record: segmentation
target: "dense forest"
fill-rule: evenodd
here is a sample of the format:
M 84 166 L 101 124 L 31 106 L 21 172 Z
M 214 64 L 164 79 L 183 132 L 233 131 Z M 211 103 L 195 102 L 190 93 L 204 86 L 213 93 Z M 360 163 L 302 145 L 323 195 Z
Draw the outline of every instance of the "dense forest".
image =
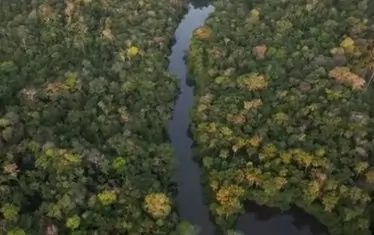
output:
M 190 235 L 198 233 L 194 226 L 182 221 L 175 200 L 177 190 L 175 178 L 176 158 L 165 130 L 179 92 L 178 80 L 167 71 L 168 60 L 176 29 L 187 9 L 187 2 L 180 0 L 0 0 L 0 235 L 120 235 Z M 188 57 L 190 81 L 195 87 L 196 96 L 194 108 L 191 114 L 193 139 L 196 143 L 196 158 L 203 170 L 205 195 L 215 222 L 221 231 L 231 235 L 237 217 L 244 212 L 244 203 L 249 200 L 262 205 L 278 207 L 286 211 L 294 205 L 312 215 L 328 228 L 330 235 L 369 235 L 373 218 L 374 162 L 372 156 L 374 148 L 374 3 L 368 0 L 217 0 L 212 3 L 215 9 L 204 25 L 194 31 Z M 207 6 L 210 2 L 194 0 L 195 6 Z
M 81 235 L 104 234 L 182 234 L 175 231 L 180 220 L 176 211 L 173 195 L 175 184 L 172 176 L 175 165 L 173 152 L 166 140 L 164 126 L 169 118 L 178 89 L 177 81 L 166 72 L 167 59 L 175 30 L 185 11 L 185 5 L 178 1 L 160 0 L 123 1 L 119 0 L 35 0 L 31 1 L 15 0 L 3 0 L 0 4 L 0 162 L 0 234 L 14 235 L 67 234 Z
M 312 215 L 327 227 L 331 235 L 370 235 L 371 201 L 374 179 L 373 154 L 374 114 L 372 82 L 374 75 L 374 22 L 369 9 L 373 8 L 368 0 L 236 0 L 217 0 L 214 4 L 216 9 L 203 26 L 195 31 L 192 45 L 189 54 L 189 68 L 193 75 L 191 81 L 196 85 L 197 99 L 193 114 L 193 134 L 198 146 L 197 157 L 204 169 L 211 210 L 218 225 L 225 229 L 231 227 L 239 214 L 243 212 L 243 202 L 250 200 L 268 206 L 275 206 L 285 210 L 295 205 Z

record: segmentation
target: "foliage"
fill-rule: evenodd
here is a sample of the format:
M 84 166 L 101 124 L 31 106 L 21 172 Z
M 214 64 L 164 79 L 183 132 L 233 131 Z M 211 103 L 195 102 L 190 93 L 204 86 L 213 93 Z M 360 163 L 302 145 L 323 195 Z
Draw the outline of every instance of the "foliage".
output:
M 178 226 L 176 235 L 177 234 L 180 235 L 196 235 L 200 234 L 200 228 L 195 225 L 192 225 L 187 222 L 182 221 Z
M 172 195 L 175 190 L 173 177 L 174 161 L 172 150 L 165 140 L 164 127 L 170 116 L 178 86 L 176 80 L 166 72 L 167 58 L 170 43 L 185 7 L 182 1 L 152 0 L 133 1 L 105 0 L 100 1 L 80 0 L 55 1 L 51 0 L 20 1 L 6 0 L 1 2 L 0 19 L 0 168 L 0 234 L 18 235 L 63 234 L 170 234 L 176 230 L 179 221 Z M 164 205 L 150 204 L 143 209 L 144 202 L 151 198 L 150 203 L 157 203 L 160 199 Z M 154 201 L 153 195 L 162 196 Z
M 225 228 L 230 228 L 237 215 L 243 211 L 242 201 L 250 199 L 258 203 L 288 209 L 293 203 L 314 216 L 327 226 L 332 235 L 370 234 L 369 230 L 371 193 L 374 180 L 373 168 L 371 159 L 374 129 L 373 122 L 373 91 L 368 85 L 374 73 L 374 39 L 374 27 L 366 0 L 341 1 L 321 0 L 291 0 L 287 1 L 263 0 L 218 0 L 213 3 L 217 10 L 208 19 L 205 25 L 195 31 L 189 55 L 189 69 L 194 74 L 192 81 L 196 86 L 197 97 L 193 115 L 193 132 L 198 148 L 198 159 L 204 167 L 210 193 L 211 209 L 218 224 Z
M 171 208 L 170 204 L 171 204 L 170 200 L 165 194 L 161 193 L 154 193 L 152 194 L 148 194 L 145 198 L 144 206 L 146 211 L 155 218 L 162 218 L 166 217 L 170 214 Z

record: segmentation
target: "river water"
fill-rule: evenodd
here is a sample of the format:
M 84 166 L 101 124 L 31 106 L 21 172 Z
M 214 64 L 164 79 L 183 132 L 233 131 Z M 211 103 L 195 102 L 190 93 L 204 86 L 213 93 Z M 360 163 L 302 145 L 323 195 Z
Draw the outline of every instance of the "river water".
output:
M 201 171 L 198 164 L 193 160 L 192 153 L 192 146 L 193 142 L 188 135 L 189 126 L 190 124 L 189 113 L 193 105 L 193 88 L 187 85 L 187 67 L 184 58 L 189 48 L 191 36 L 194 29 L 204 24 L 207 17 L 214 11 L 214 7 L 206 3 L 206 0 L 202 0 L 201 7 L 195 7 L 200 1 L 194 0 L 194 6 L 190 5 L 187 13 L 181 22 L 175 33 L 175 38 L 176 42 L 172 48 L 172 52 L 169 58 L 169 65 L 168 70 L 180 80 L 180 94 L 176 102 L 173 113 L 173 117 L 168 126 L 168 133 L 177 158 L 178 165 L 178 169 L 176 174 L 178 186 L 177 205 L 182 220 L 187 221 L 201 228 L 201 235 L 212 235 L 216 234 L 214 225 L 209 216 L 209 208 L 204 204 L 201 180 Z M 293 211 L 288 214 L 281 214 L 278 210 L 260 206 L 252 203 L 247 203 L 246 208 L 248 213 L 240 217 L 237 224 L 237 229 L 241 231 L 246 235 L 309 235 L 326 234 L 320 232 L 324 230 L 314 219 L 299 211 Z
M 180 24 L 176 31 L 175 36 L 176 43 L 172 48 L 172 52 L 169 58 L 169 71 L 180 79 L 180 92 L 181 92 L 174 108 L 173 117 L 169 125 L 169 136 L 177 157 L 178 165 L 177 175 L 178 191 L 177 202 L 179 211 L 181 218 L 201 228 L 201 234 L 208 235 L 214 234 L 214 227 L 209 218 L 209 209 L 204 205 L 203 198 L 202 187 L 200 178 L 201 174 L 198 164 L 193 161 L 192 156 L 192 141 L 188 135 L 188 129 L 190 124 L 189 113 L 193 104 L 193 88 L 187 85 L 187 67 L 184 59 L 186 52 L 189 48 L 192 31 L 204 23 L 205 20 L 213 10 L 212 6 L 197 9 L 190 5 L 189 10 Z

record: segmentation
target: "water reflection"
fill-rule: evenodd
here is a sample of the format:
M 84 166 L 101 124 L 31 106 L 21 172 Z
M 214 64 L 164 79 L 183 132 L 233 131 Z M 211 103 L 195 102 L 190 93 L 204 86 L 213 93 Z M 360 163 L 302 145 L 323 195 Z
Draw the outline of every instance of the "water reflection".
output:
M 241 216 L 238 220 L 236 228 L 241 231 L 246 235 L 328 235 L 326 228 L 319 223 L 316 219 L 299 209 L 294 208 L 283 215 L 280 210 L 276 208 L 272 208 L 258 205 L 252 202 L 247 202 L 244 207 L 248 213 Z

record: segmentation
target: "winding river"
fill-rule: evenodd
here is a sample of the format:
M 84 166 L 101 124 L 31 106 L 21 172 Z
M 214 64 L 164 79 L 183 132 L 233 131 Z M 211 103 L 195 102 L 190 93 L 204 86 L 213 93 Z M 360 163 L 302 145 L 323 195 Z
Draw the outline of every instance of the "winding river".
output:
M 173 117 L 168 126 L 168 131 L 171 142 L 176 154 L 178 163 L 177 178 L 178 188 L 177 205 L 182 220 L 187 221 L 201 228 L 201 235 L 211 235 L 216 234 L 214 225 L 209 216 L 209 208 L 204 204 L 201 180 L 201 172 L 197 163 L 193 161 L 192 152 L 192 141 L 187 133 L 190 125 L 189 114 L 193 104 L 193 88 L 187 85 L 187 67 L 184 58 L 188 49 L 190 44 L 190 40 L 193 30 L 202 25 L 210 13 L 214 12 L 214 7 L 210 5 L 197 8 L 190 4 L 188 12 L 184 17 L 176 31 L 175 36 L 176 42 L 172 48 L 172 52 L 169 58 L 170 61 L 168 70 L 180 80 L 180 94 L 174 108 Z M 241 231 L 246 235 L 309 235 L 324 234 L 325 229 L 312 218 L 301 211 L 294 210 L 287 214 L 281 214 L 279 210 L 256 205 L 253 203 L 249 203 L 245 206 L 248 213 L 240 217 L 237 224 L 237 229 Z M 200 0 L 205 4 L 207 0 Z M 196 0 L 195 5 L 200 3 Z
M 212 6 L 197 9 L 190 5 L 189 10 L 180 24 L 176 31 L 175 36 L 176 43 L 172 48 L 172 52 L 169 58 L 169 71 L 180 79 L 180 92 L 181 92 L 174 108 L 173 117 L 168 128 L 172 146 L 173 146 L 177 156 L 178 166 L 177 176 L 178 190 L 177 202 L 179 211 L 181 218 L 201 228 L 201 234 L 208 235 L 214 234 L 214 227 L 209 218 L 209 210 L 204 204 L 200 176 L 201 178 L 201 172 L 197 163 L 194 162 L 192 156 L 192 141 L 188 135 L 188 129 L 190 124 L 189 113 L 193 104 L 193 88 L 187 85 L 187 67 L 184 59 L 185 53 L 189 48 L 191 35 L 194 29 L 202 25 L 207 17 L 213 10 Z

